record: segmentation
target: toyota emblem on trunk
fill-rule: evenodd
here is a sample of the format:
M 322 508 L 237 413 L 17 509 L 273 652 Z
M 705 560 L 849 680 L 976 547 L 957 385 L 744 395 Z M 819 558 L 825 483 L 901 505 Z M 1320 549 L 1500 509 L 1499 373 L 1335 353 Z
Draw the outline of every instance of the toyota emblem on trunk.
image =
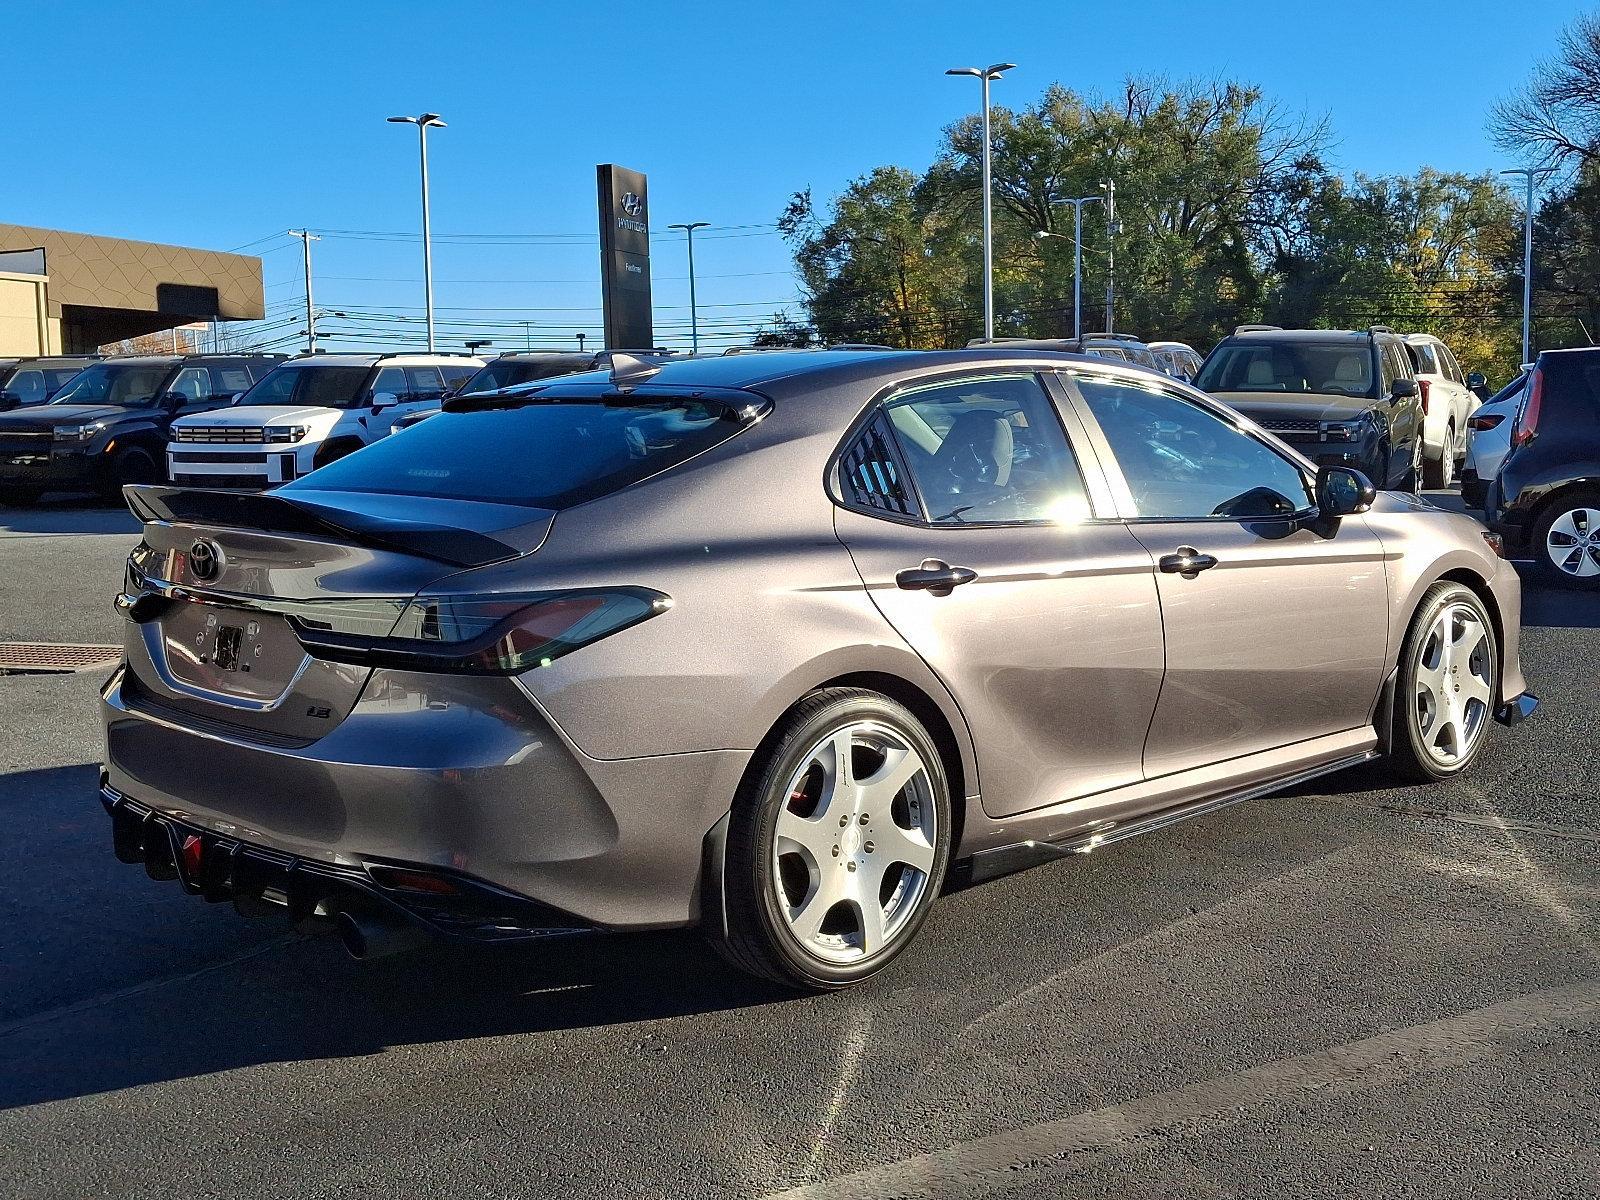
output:
M 210 581 L 216 579 L 221 572 L 224 558 L 221 548 L 214 542 L 207 539 L 202 539 L 194 542 L 188 553 L 188 559 L 191 576 L 200 581 Z

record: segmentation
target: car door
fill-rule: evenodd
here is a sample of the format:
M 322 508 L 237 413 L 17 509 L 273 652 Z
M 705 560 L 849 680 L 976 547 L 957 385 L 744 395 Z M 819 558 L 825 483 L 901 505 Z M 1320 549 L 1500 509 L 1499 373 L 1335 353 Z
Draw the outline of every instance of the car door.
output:
M 1435 347 L 1451 396 L 1451 411 L 1457 432 L 1459 448 L 1464 452 L 1468 428 L 1467 421 L 1481 404 L 1480 398 L 1467 387 L 1464 374 L 1450 349 L 1441 343 Z
M 1223 409 L 1156 385 L 1081 373 L 1072 384 L 1131 531 L 1154 558 L 1166 647 L 1165 676 L 1143 756 L 1146 774 L 1153 778 L 1360 727 L 1369 721 L 1387 664 L 1387 586 L 1383 548 L 1362 517 L 1344 517 L 1334 528 L 1302 520 L 1311 506 L 1310 483 L 1299 465 Z
M 944 681 L 963 711 L 974 739 L 984 809 L 1002 817 L 1140 781 L 1143 741 L 1160 690 L 1162 636 L 1151 557 L 1112 511 L 1112 497 L 1093 458 L 1076 453 L 1043 380 L 1027 372 L 960 376 L 903 388 L 875 404 L 836 464 L 836 527 L 882 615 Z

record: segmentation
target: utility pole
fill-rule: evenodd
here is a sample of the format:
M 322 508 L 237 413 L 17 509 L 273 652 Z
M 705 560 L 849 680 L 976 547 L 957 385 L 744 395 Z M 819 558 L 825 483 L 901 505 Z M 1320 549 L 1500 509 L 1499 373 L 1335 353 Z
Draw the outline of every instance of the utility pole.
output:
M 1114 253 L 1116 236 L 1119 228 L 1115 213 L 1115 181 L 1108 179 L 1103 185 L 1106 192 L 1106 203 L 1108 238 L 1108 271 L 1106 293 L 1106 333 L 1111 334 L 1114 330 L 1113 312 L 1115 291 L 1114 276 Z
M 698 353 L 698 336 L 693 245 L 693 233 L 695 229 L 707 227 L 710 222 L 699 221 L 685 224 L 671 224 L 667 228 L 684 230 L 686 234 L 688 255 L 688 274 L 691 318 L 691 353 Z
M 1534 183 L 1536 177 L 1552 172 L 1555 168 L 1514 168 L 1500 171 L 1501 175 L 1522 175 L 1526 184 L 1525 209 L 1523 313 L 1522 328 L 1522 350 L 1521 363 L 1528 363 L 1531 359 L 1531 292 L 1534 210 Z
M 980 79 L 982 95 L 982 145 L 981 150 L 982 194 L 984 341 L 993 341 L 994 333 L 992 205 L 992 172 L 990 84 L 1016 65 L 1011 63 L 999 63 L 982 69 L 971 67 L 946 70 L 947 75 L 973 76 Z
M 315 326 L 315 316 L 313 304 L 311 242 L 321 238 L 307 230 L 291 230 L 287 233 L 302 240 L 303 248 L 304 283 L 307 330 L 307 353 L 314 353 L 316 337 Z

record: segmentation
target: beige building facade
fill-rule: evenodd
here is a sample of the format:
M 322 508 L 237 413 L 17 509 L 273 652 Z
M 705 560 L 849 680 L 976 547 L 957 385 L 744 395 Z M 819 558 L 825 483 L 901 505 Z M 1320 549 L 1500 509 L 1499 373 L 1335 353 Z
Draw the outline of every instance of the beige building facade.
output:
M 0 223 L 0 357 L 89 352 L 112 342 L 210 320 L 233 321 L 262 319 L 264 312 L 261 260 L 257 257 Z

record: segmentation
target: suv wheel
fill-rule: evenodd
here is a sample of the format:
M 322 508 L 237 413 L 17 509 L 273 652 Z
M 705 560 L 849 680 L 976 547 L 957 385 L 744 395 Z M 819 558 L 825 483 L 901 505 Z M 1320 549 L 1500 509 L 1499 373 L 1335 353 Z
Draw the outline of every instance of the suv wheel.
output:
M 1587 589 L 1600 588 L 1600 492 L 1582 491 L 1561 496 L 1547 508 L 1533 528 L 1529 546 L 1544 578 L 1562 585 Z
M 1438 462 L 1424 459 L 1423 466 L 1424 487 L 1431 489 L 1440 489 L 1449 487 L 1453 479 L 1456 462 L 1456 433 L 1452 423 L 1447 429 L 1443 447 Z
M 1495 627 L 1481 599 L 1469 587 L 1444 580 L 1428 590 L 1417 611 L 1402 647 L 1391 731 L 1391 753 L 1396 768 L 1406 777 L 1423 782 L 1440 780 L 1463 772 L 1480 752 L 1492 718 L 1499 675 L 1499 650 Z
M 718 946 L 737 967 L 788 986 L 818 990 L 839 988 L 864 979 L 882 969 L 914 939 L 940 889 L 950 852 L 951 812 L 948 786 L 939 752 L 923 726 L 900 703 L 864 689 L 830 688 L 806 696 L 775 732 L 763 762 L 737 796 L 729 824 L 725 878 L 728 935 Z
M 160 481 L 162 473 L 154 458 L 144 450 L 134 446 L 118 452 L 112 463 L 113 490 L 118 490 L 125 484 L 152 484 Z

